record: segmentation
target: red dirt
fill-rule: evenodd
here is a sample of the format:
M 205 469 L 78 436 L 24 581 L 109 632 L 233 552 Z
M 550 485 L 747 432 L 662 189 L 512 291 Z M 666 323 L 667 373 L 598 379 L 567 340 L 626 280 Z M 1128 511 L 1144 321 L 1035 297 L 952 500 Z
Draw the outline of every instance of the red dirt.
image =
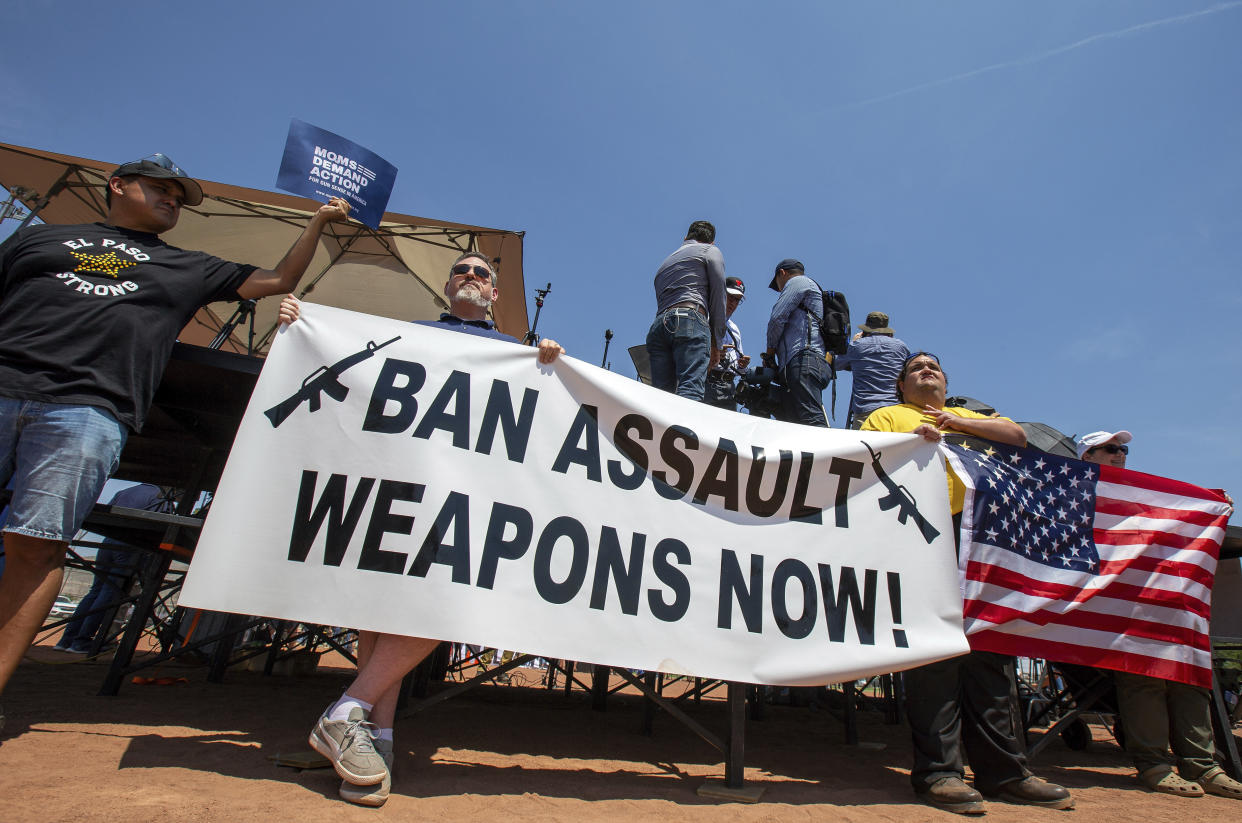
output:
M 190 682 L 164 686 L 126 683 L 118 697 L 97 697 L 106 666 L 39 647 L 19 669 L 3 698 L 8 724 L 0 739 L 0 821 L 304 821 L 492 819 L 502 821 L 756 821 L 832 820 L 836 823 L 962 819 L 917 803 L 908 785 L 910 745 L 906 727 L 885 725 L 875 712 L 860 715 L 861 747 L 846 746 L 840 723 L 825 711 L 772 706 L 765 721 L 747 724 L 746 781 L 766 789 L 759 804 L 713 801 L 695 794 L 702 782 L 724 778 L 719 754 L 663 712 L 657 714 L 653 736 L 641 735 L 642 704 L 633 696 L 615 695 L 604 713 L 591 711 L 587 694 L 498 686 L 481 688 L 398 722 L 394 794 L 382 811 L 350 806 L 337 798 L 338 779 L 329 769 L 301 771 L 274 765 L 268 755 L 307 750 L 306 734 L 320 711 L 348 682 L 349 670 L 323 667 L 310 677 L 272 677 L 230 669 L 223 684 L 207 683 L 205 669 L 166 666 L 142 675 L 186 677 Z M 1095 741 L 1085 752 L 1071 752 L 1059 740 L 1033 765 L 1037 773 L 1074 790 L 1077 819 L 1108 823 L 1235 820 L 1242 804 L 1221 798 L 1183 799 L 1152 794 L 1139 787 L 1122 751 L 1097 727 Z M 998 821 L 1054 820 L 1059 813 L 989 802 L 988 819 Z M 723 735 L 726 725 L 723 701 L 708 700 L 689 710 L 701 722 Z

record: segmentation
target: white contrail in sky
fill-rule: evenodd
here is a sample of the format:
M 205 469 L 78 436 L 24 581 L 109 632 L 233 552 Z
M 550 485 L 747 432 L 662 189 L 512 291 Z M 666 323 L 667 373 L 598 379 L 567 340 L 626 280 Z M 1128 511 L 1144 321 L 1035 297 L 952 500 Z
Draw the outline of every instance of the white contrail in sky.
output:
M 993 64 L 871 98 L 834 107 L 830 112 L 837 112 L 882 102 L 1003 69 L 1033 64 L 1102 40 L 1122 38 L 1143 31 L 1218 13 L 1242 6 L 1242 0 L 1234 0 L 1197 11 L 1138 24 L 1122 29 L 1093 35 L 1069 44 L 1051 49 L 1029 57 Z

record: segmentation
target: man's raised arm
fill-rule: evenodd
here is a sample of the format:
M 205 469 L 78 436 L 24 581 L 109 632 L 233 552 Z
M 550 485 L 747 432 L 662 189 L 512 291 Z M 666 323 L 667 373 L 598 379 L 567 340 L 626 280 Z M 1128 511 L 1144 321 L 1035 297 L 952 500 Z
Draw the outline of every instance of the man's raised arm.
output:
M 317 210 L 302 233 L 273 270 L 257 269 L 238 287 L 238 295 L 245 299 L 252 299 L 292 291 L 300 280 L 314 255 L 318 241 L 327 223 L 347 220 L 350 209 L 349 204 L 343 199 L 335 197 Z

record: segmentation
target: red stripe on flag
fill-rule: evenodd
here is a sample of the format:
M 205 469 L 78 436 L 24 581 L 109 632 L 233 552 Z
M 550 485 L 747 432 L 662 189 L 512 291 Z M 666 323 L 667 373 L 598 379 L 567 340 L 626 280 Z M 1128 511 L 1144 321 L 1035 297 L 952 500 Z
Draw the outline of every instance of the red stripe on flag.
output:
M 1188 646 L 1205 651 L 1210 651 L 1210 639 L 1200 631 L 1188 628 L 1123 616 L 1078 610 L 1061 612 L 1045 609 L 1028 612 L 978 600 L 969 600 L 964 603 L 964 615 L 998 625 L 1011 621 L 1024 621 L 1037 625 L 1054 625 L 1094 630 Z
M 965 577 L 970 580 L 992 584 L 1030 596 L 1070 603 L 1081 603 L 1096 597 L 1103 596 L 1130 602 L 1160 606 L 1190 611 L 1206 619 L 1210 616 L 1210 606 L 1182 592 L 1170 592 L 1165 590 L 1135 586 L 1114 581 L 1102 589 L 1087 589 L 1069 584 L 1062 584 L 1029 577 L 1002 567 L 977 561 L 967 563 Z
M 1167 575 L 1181 579 L 1186 579 L 1207 587 L 1211 588 L 1214 581 L 1214 574 L 1196 565 L 1159 558 L 1140 555 L 1126 560 L 1100 561 L 1100 574 L 1118 574 L 1126 570 L 1134 570 Z
M 1180 481 L 1126 469 L 1121 469 L 1111 466 L 1100 466 L 1100 481 L 1133 488 L 1221 503 L 1228 502 L 1219 490 L 1210 490 Z
M 1183 682 L 1204 688 L 1211 688 L 1211 667 L 1202 667 L 1179 661 L 1173 661 L 1096 647 L 1078 645 L 1008 634 L 994 630 L 985 630 L 967 636 L 972 649 L 1003 654 L 1042 658 L 1053 661 L 1085 665 Z
M 1121 529 L 1103 529 L 1095 528 L 1093 532 L 1093 539 L 1097 544 L 1110 545 L 1129 545 L 1162 546 L 1183 550 L 1192 550 L 1202 552 L 1213 559 L 1217 559 L 1219 541 L 1201 537 L 1189 537 L 1168 532 Z
M 1223 518 L 1212 513 L 1195 510 L 1162 508 L 1145 504 L 1135 500 L 1097 497 L 1095 509 L 1097 513 L 1121 516 L 1133 516 L 1164 520 L 1174 520 L 1202 527 L 1223 526 Z

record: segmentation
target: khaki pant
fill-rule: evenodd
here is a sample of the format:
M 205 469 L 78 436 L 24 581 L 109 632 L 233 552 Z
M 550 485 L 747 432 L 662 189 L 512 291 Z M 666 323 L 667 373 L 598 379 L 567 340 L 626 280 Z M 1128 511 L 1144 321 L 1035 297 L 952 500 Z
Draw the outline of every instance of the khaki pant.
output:
M 1140 773 L 1155 766 L 1175 766 L 1183 778 L 1193 781 L 1215 766 L 1213 734 L 1210 713 L 1210 694 L 1207 690 L 1175 681 L 1122 672 L 1114 672 L 1118 698 L 1125 736 L 1126 749 Z M 1176 762 L 1169 755 L 1170 745 Z

